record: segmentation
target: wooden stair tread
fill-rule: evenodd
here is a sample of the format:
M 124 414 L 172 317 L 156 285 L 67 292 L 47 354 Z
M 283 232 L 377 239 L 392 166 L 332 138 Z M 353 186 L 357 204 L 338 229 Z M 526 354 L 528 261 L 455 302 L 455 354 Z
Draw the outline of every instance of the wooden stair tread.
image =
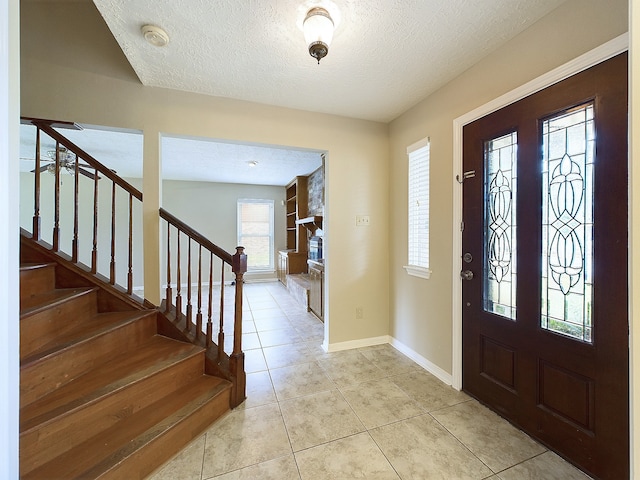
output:
M 21 237 L 20 294 L 20 355 L 21 361 L 20 460 L 21 478 L 36 479 L 98 478 L 102 479 L 141 478 L 151 473 L 209 427 L 214 420 L 229 411 L 236 390 L 233 383 L 223 378 L 205 375 L 205 367 L 217 371 L 206 358 L 202 346 L 189 343 L 191 339 L 169 325 L 153 306 L 94 275 L 65 256 L 52 251 L 53 247 L 26 237 L 24 232 Z M 240 387 L 244 393 L 244 375 Z
M 36 270 L 45 268 L 54 267 L 56 266 L 56 264 L 52 262 L 44 263 L 30 263 L 26 262 L 28 263 L 21 263 L 20 266 L 20 271 Z
M 228 410 L 228 396 L 223 394 L 231 389 L 231 383 L 221 378 L 204 375 L 189 385 L 170 396 L 163 398 L 123 420 L 126 421 L 126 429 L 117 424 L 91 438 L 25 475 L 21 476 L 22 480 L 32 479 L 69 478 L 96 478 L 113 468 L 135 453 L 166 433 L 204 405 L 212 401 L 224 401 L 224 411 Z
M 155 310 L 133 310 L 125 311 L 97 313 L 90 318 L 84 323 L 53 341 L 41 347 L 26 358 L 22 359 L 21 363 L 21 367 L 28 366 L 36 362 L 44 360 L 62 351 L 77 345 L 94 337 L 106 333 L 151 314 L 155 314 Z
M 56 306 L 70 300 L 90 293 L 99 289 L 86 286 L 79 288 L 71 288 L 57 289 L 41 293 L 41 294 L 32 296 L 20 301 L 20 317 L 21 319 Z
M 202 352 L 202 348 L 194 345 L 181 342 L 156 334 L 135 351 L 116 356 L 113 360 L 62 386 L 58 389 L 21 409 L 20 416 L 20 428 L 21 434 L 26 432 L 62 415 L 73 411 L 104 396 L 112 394 L 126 386 L 155 374 L 182 360 Z

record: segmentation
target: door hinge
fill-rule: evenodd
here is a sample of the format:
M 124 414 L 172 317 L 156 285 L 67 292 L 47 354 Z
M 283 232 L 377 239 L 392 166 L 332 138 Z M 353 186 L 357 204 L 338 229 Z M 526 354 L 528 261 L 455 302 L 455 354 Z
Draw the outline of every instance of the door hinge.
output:
M 461 221 L 460 226 L 460 231 L 463 232 L 465 227 L 464 221 Z

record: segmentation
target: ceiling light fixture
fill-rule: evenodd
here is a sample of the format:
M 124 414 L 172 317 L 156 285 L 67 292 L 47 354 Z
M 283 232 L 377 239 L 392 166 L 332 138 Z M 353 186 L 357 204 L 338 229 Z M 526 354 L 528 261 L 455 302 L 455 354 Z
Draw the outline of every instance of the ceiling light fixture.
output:
M 77 155 L 60 144 L 58 147 L 58 168 L 60 172 L 66 172 L 72 175 L 76 173 L 76 168 L 79 173 L 91 179 L 95 179 L 96 175 L 86 169 L 96 170 L 93 167 L 85 163 L 80 163 Z M 51 150 L 46 152 L 46 158 L 41 158 L 41 161 L 49 163 L 40 167 L 39 171 L 44 172 L 45 171 L 53 175 L 56 175 L 56 150 Z M 30 172 L 35 173 L 35 169 Z
M 254 167 L 258 165 L 258 162 L 254 160 L 255 161 L 249 161 L 248 163 L 250 167 Z
M 59 145 L 58 149 L 59 165 L 60 169 L 65 169 L 68 173 L 73 174 L 75 173 L 75 162 L 77 161 L 77 157 L 65 147 Z M 49 163 L 46 168 L 47 171 L 52 174 L 55 174 L 56 166 L 55 162 L 56 158 L 56 150 L 47 151 L 47 155 L 53 163 Z
M 167 33 L 161 28 L 157 26 L 153 25 L 144 25 L 141 29 L 143 35 L 146 41 L 152 45 L 158 47 L 162 47 L 166 46 L 169 42 L 169 37 Z
M 326 9 L 320 7 L 316 7 L 309 10 L 303 22 L 303 30 L 306 42 L 308 46 L 310 55 L 319 61 L 327 55 L 330 44 L 333 36 L 334 28 L 334 23 L 329 13 Z

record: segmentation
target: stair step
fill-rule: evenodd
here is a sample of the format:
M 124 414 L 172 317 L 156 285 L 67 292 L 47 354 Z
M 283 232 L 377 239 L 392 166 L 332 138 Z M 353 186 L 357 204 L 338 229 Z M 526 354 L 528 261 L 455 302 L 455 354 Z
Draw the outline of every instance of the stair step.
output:
M 20 367 L 21 371 L 20 446 L 20 477 L 32 479 L 64 479 L 77 478 L 140 479 L 151 473 L 209 427 L 213 421 L 230 410 L 232 383 L 222 378 L 204 375 L 205 355 L 201 347 L 178 341 L 158 334 L 157 310 L 147 310 L 141 303 L 71 262 L 23 234 L 21 238 L 20 293 Z
M 20 265 L 20 294 L 21 310 L 24 302 L 28 302 L 29 298 L 47 291 L 55 289 L 55 263 L 27 263 Z
M 63 304 L 83 294 L 96 290 L 95 288 L 87 287 L 81 287 L 77 288 L 65 288 L 46 291 L 36 295 L 29 296 L 20 307 L 20 315 L 21 319 L 29 317 Z
M 133 311 L 98 313 L 73 330 L 61 335 L 53 341 L 43 346 L 21 361 L 21 380 L 20 403 L 22 408 L 94 368 L 98 367 L 115 356 L 132 349 L 156 333 L 156 310 Z
M 22 409 L 20 418 L 21 470 L 27 472 L 52 459 L 88 439 L 97 432 L 107 429 L 147 407 L 157 399 L 172 394 L 204 373 L 204 350 L 199 347 L 157 335 L 132 352 L 119 355 L 112 360 L 63 386 Z
M 25 305 L 21 308 L 20 319 L 20 359 L 31 355 L 36 351 L 60 336 L 67 334 L 88 318 L 97 313 L 97 288 L 85 287 L 75 288 L 57 289 L 30 297 L 25 301 Z
M 82 443 L 34 470 L 20 476 L 24 480 L 35 480 L 57 478 L 117 479 L 130 478 L 142 478 L 156 469 L 159 465 L 159 459 L 168 459 L 179 451 L 183 446 L 205 430 L 210 424 L 229 409 L 231 383 L 223 379 L 203 375 L 175 393 L 157 401 L 127 418 L 125 429 L 119 423 L 93 436 Z

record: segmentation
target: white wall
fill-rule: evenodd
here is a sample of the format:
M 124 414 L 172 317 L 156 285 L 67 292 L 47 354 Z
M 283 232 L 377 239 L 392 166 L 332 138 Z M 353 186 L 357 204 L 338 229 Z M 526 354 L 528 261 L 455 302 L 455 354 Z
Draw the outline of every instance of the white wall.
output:
M 17 479 L 19 474 L 18 453 L 19 384 L 19 282 L 18 203 L 19 195 L 18 176 L 18 162 L 14 161 L 19 157 L 19 106 L 20 80 L 19 57 L 19 1 L 0 0 L 0 84 L 0 226 L 0 318 L 0 398 L 0 478 Z
M 98 272 L 109 278 L 111 255 L 111 209 L 112 181 L 102 177 L 99 181 L 98 198 L 98 233 L 97 240 L 98 262 Z M 79 240 L 79 262 L 87 266 L 91 266 L 91 254 L 93 246 L 93 196 L 94 182 L 83 176 L 79 176 L 78 220 Z M 115 240 L 116 284 L 127 287 L 128 261 L 129 195 L 117 186 L 116 193 L 116 235 Z M 72 252 L 74 212 L 74 176 L 61 172 L 59 219 L 60 239 L 60 250 L 68 254 Z M 41 240 L 53 245 L 54 195 L 55 176 L 44 171 L 40 176 L 40 196 Z M 140 201 L 133 198 L 133 246 L 132 265 L 134 286 L 142 285 L 142 218 Z M 34 174 L 23 171 L 20 175 L 20 226 L 28 231 L 32 230 L 34 194 Z
M 452 263 L 461 256 L 461 252 L 453 251 L 453 193 L 456 186 L 453 159 L 453 120 L 466 113 L 627 31 L 627 0 L 569 0 L 558 8 L 445 86 L 395 120 L 390 125 L 391 167 L 390 171 L 391 283 L 391 321 L 390 334 L 404 346 L 431 362 L 440 371 L 450 375 L 452 371 L 452 302 L 453 290 Z M 432 275 L 429 281 L 408 276 L 402 267 L 406 261 L 407 223 L 407 170 L 406 147 L 427 136 L 431 138 L 431 233 L 430 246 Z
M 34 2 L 23 3 L 22 28 L 22 115 L 34 117 L 73 120 L 80 123 L 109 126 L 143 131 L 145 153 L 143 193 L 151 215 L 158 209 L 161 192 L 158 156 L 147 153 L 158 148 L 160 134 L 207 137 L 236 141 L 296 147 L 328 152 L 325 165 L 325 214 L 326 290 L 329 300 L 327 316 L 329 330 L 326 339 L 332 344 L 386 335 L 389 327 L 388 158 L 387 126 L 383 124 L 269 106 L 143 86 L 138 81 L 93 4 L 82 2 Z M 157 227 L 144 219 L 145 250 L 160 261 Z M 371 215 L 371 227 L 355 227 L 355 215 Z M 364 318 L 355 319 L 355 309 L 363 306 Z
M 163 196 L 162 201 L 163 208 L 183 221 L 191 227 L 228 252 L 234 255 L 237 244 L 237 203 L 239 199 L 253 199 L 272 200 L 274 204 L 274 269 L 277 251 L 285 247 L 285 210 L 282 204 L 285 194 L 285 187 L 259 185 L 225 184 L 206 182 L 191 182 L 164 180 L 162 187 Z M 262 279 L 276 279 L 275 270 L 269 274 L 249 273 L 244 276 L 247 281 Z M 225 283 L 233 279 L 228 268 L 225 272 Z M 214 282 L 219 282 L 219 270 L 215 269 Z M 181 283 L 186 284 L 184 274 Z M 183 257 L 181 264 L 187 260 Z
M 332 257 L 328 265 L 331 322 L 339 324 L 332 332 L 332 343 L 389 333 L 445 371 L 451 372 L 451 265 L 458 252 L 451 251 L 453 227 L 451 206 L 453 193 L 452 138 L 453 119 L 622 33 L 627 27 L 627 1 L 571 0 L 392 123 L 390 127 L 391 167 L 387 166 L 386 126 L 224 100 L 142 88 L 91 7 L 74 3 L 72 7 L 56 2 L 55 9 L 34 1 L 23 4 L 29 11 L 25 21 L 30 32 L 23 56 L 23 86 L 22 113 L 26 115 L 76 120 L 82 122 L 197 135 L 328 149 L 327 178 L 328 251 Z M 429 282 L 407 277 L 403 269 L 406 238 L 406 169 L 404 161 L 406 146 L 428 135 L 432 137 L 432 172 L 434 201 L 431 246 L 434 274 Z M 632 374 L 632 408 L 634 465 L 640 461 L 640 423 L 636 412 L 640 411 L 640 395 L 635 394 L 640 361 L 640 339 L 635 312 L 640 294 L 637 279 L 640 275 L 640 215 L 635 192 L 640 191 L 640 174 L 635 166 L 640 160 L 633 138 L 639 138 L 640 40 L 632 32 L 640 27 L 640 10 L 633 7 L 631 20 L 632 104 L 631 211 L 632 255 L 631 282 Z M 16 478 L 15 450 L 18 441 L 9 434 L 9 450 L 0 447 L 0 455 L 9 455 L 9 464 L 0 456 L 0 468 L 8 470 L 7 478 Z M 1 18 L 13 27 L 11 35 L 16 34 L 17 1 L 0 0 Z M 11 207 L 0 201 L 0 221 L 9 227 L 0 241 L 13 247 L 13 258 L 17 253 L 11 237 Z M 372 226 L 368 232 L 353 227 L 354 214 L 372 214 Z M 353 306 L 363 304 L 366 313 L 381 312 L 363 322 L 353 321 Z M 387 329 L 385 307 L 390 304 L 384 291 L 391 290 L 391 327 Z M 16 411 L 0 402 L 0 418 L 10 418 Z M 16 276 L 8 269 L 0 279 L 14 286 Z M 46 89 L 36 76 L 48 77 L 54 85 Z M 8 97 L 15 99 L 20 89 L 14 84 Z M 1 171 L 11 173 L 7 163 L 0 163 Z M 17 381 L 9 378 L 8 387 L 15 390 Z M 49 36 L 58 25 L 58 36 Z

